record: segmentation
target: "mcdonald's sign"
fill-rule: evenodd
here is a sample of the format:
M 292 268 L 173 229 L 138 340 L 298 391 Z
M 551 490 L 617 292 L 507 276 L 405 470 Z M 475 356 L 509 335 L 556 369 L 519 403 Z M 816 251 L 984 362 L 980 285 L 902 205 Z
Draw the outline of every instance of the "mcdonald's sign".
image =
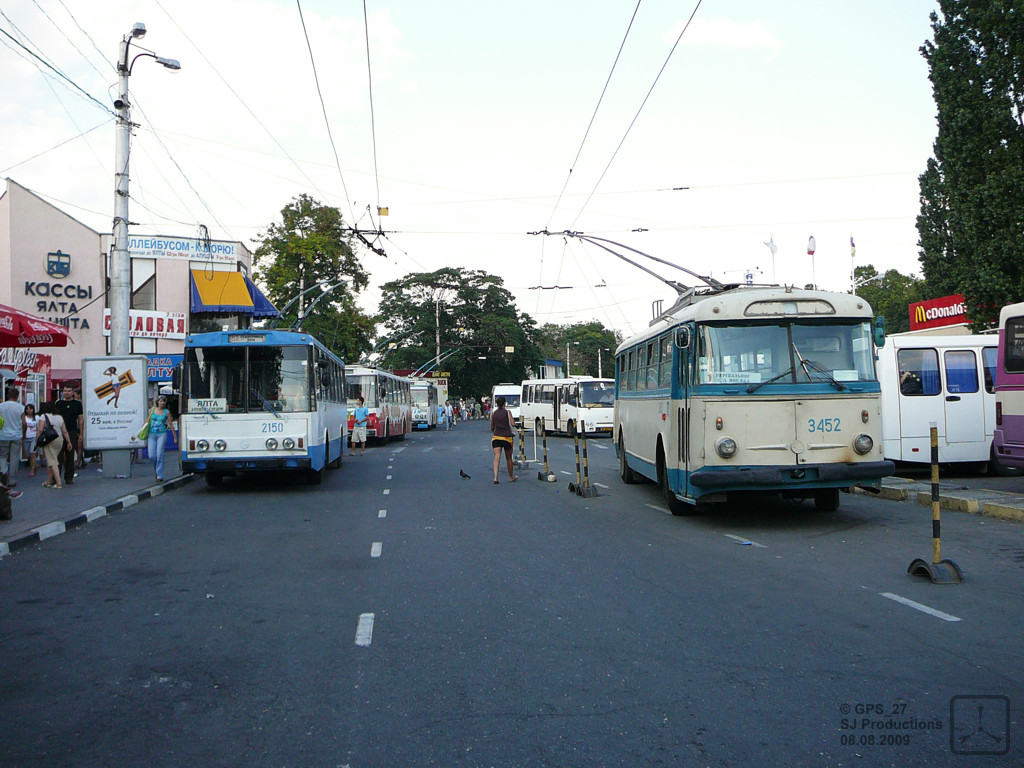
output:
M 964 297 L 960 293 L 935 299 L 919 302 L 909 305 L 910 330 L 918 330 L 959 324 L 968 322 Z

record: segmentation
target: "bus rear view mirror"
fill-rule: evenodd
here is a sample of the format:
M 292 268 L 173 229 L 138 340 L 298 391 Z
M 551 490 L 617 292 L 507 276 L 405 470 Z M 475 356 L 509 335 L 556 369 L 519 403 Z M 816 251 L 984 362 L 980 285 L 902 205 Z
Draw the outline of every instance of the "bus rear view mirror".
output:
M 676 330 L 675 339 L 675 344 L 678 349 L 688 349 L 691 341 L 690 333 L 690 329 L 684 326 Z
M 875 318 L 872 328 L 872 332 L 874 344 L 878 348 L 884 347 L 885 341 L 885 319 L 882 315 Z

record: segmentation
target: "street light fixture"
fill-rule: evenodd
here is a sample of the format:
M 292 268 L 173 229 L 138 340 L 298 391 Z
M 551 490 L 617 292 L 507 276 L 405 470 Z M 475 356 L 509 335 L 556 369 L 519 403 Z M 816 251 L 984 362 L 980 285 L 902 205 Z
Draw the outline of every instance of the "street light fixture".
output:
M 128 355 L 131 351 L 130 337 L 131 273 L 128 246 L 129 196 L 129 167 L 131 132 L 130 107 L 128 79 L 135 61 L 142 57 L 150 57 L 166 68 L 180 71 L 180 64 L 177 60 L 161 57 L 150 51 L 141 52 L 129 59 L 131 42 L 146 36 L 146 26 L 137 22 L 121 42 L 117 67 L 119 78 L 117 98 L 113 101 L 117 114 L 117 137 L 115 153 L 115 213 L 113 225 L 113 244 L 110 261 L 111 355 L 116 356 Z

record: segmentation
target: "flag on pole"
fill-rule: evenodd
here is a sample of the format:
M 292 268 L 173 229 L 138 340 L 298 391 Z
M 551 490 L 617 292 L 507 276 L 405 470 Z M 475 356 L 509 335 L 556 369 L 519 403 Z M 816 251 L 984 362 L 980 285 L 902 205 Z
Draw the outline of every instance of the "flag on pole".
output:
M 855 258 L 856 248 L 853 236 L 851 234 L 850 238 L 851 258 Z

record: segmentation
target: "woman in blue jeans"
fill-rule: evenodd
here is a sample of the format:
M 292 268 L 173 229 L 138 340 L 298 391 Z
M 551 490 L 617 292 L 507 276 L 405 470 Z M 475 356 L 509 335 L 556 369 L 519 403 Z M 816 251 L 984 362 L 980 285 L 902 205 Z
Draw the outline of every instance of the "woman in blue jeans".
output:
M 154 466 L 157 481 L 162 483 L 164 472 L 164 454 L 168 431 L 173 436 L 175 436 L 173 422 L 166 407 L 166 397 L 161 396 L 156 399 L 155 407 L 150 411 L 147 445 L 148 454 Z

